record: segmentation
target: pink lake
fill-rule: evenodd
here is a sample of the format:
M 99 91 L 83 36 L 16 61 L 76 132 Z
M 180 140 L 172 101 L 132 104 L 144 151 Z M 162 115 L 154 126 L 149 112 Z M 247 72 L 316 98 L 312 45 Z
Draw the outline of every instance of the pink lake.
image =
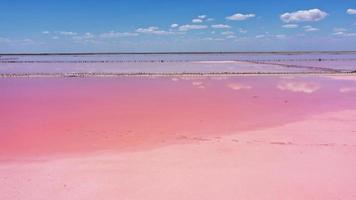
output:
M 213 77 L 141 77 L 35 78 L 0 78 L 0 199 L 155 199 L 347 199 L 356 199 L 356 173 L 354 169 L 356 165 L 356 78 L 352 76 L 318 76 L 314 75 L 304 76 L 254 76 Z

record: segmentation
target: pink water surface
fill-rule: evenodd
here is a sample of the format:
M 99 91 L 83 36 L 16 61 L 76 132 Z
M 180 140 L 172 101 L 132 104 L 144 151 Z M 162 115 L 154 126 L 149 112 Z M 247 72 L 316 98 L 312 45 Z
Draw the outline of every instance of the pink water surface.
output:
M 58 78 L 0 78 L 0 199 L 37 200 L 95 200 L 99 199 L 112 200 L 122 199 L 139 200 L 195 200 L 238 199 L 265 200 L 288 199 L 292 200 L 309 199 L 337 200 L 356 200 L 356 78 L 351 76 L 237 76 L 233 77 L 174 77 Z
M 309 116 L 322 113 L 356 108 L 355 93 L 338 91 L 343 87 L 354 87 L 354 82 L 318 77 L 264 77 L 252 76 L 223 78 L 219 77 L 195 78 L 184 77 L 164 78 L 141 78 L 137 77 L 119 78 L 98 78 L 72 79 L 58 78 L 0 79 L 0 95 L 0 158 L 6 158 L 17 159 L 23 157 L 45 156 L 99 151 L 106 150 L 139 150 L 184 142 L 186 138 L 192 137 L 197 140 L 206 135 L 218 136 L 250 130 L 263 129 L 278 126 L 307 118 Z

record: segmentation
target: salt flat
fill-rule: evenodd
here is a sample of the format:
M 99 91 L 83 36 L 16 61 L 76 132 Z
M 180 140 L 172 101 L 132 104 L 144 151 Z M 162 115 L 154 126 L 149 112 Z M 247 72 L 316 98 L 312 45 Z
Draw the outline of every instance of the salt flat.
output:
M 356 53 L 352 52 L 329 52 L 319 53 L 302 52 L 298 53 L 189 53 L 142 54 L 85 54 L 73 55 L 69 54 L 65 55 L 0 55 L 0 74 L 4 75 L 9 74 L 35 74 L 42 73 L 46 74 L 61 73 L 105 73 L 109 74 L 152 73 L 233 73 L 294 73 L 353 72 L 356 68 Z

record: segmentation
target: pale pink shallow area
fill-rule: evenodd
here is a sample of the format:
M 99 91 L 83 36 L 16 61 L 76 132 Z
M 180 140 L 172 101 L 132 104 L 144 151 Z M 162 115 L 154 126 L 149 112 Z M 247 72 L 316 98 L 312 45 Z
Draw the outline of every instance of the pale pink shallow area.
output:
M 349 76 L 282 76 L 240 76 L 236 77 L 186 77 L 142 78 L 138 77 L 69 79 L 59 78 L 0 78 L 0 199 L 27 199 L 31 200 L 54 199 L 189 199 L 356 199 L 356 193 L 356 121 L 356 83 L 354 78 Z

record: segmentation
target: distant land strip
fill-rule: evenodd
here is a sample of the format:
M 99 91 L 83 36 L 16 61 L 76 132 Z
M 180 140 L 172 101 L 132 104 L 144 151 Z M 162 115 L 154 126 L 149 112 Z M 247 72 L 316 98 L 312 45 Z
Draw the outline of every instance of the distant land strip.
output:
M 0 56 L 0 63 L 6 63 L 4 64 L 15 63 L 43 63 L 47 64 L 56 63 L 167 63 L 165 62 L 172 63 L 182 63 L 195 62 L 208 61 L 206 60 L 166 60 L 162 59 L 146 60 L 19 60 L 16 58 L 1 58 Z M 344 58 L 340 59 L 336 58 L 332 59 L 327 59 L 323 58 L 323 59 L 314 58 L 312 59 L 243 59 L 231 60 L 227 60 L 225 61 L 243 62 L 252 62 L 256 64 L 273 64 L 267 62 L 321 62 L 330 61 L 334 62 L 341 61 L 355 61 L 356 63 L 356 58 Z M 217 60 L 219 61 L 223 61 L 225 60 Z M 215 60 L 210 60 L 213 61 Z
M 58 55 L 131 55 L 129 54 L 136 55 L 150 55 L 155 54 L 160 55 L 160 54 L 164 55 L 171 54 L 278 54 L 283 55 L 312 54 L 319 54 L 317 53 L 326 54 L 356 54 L 356 51 L 255 51 L 257 52 L 250 51 L 252 52 L 246 51 L 247 52 L 242 51 L 222 52 L 217 51 L 219 52 L 72 52 L 66 53 L 62 52 L 54 53 L 6 53 L 0 53 L 0 56 L 37 56 Z

